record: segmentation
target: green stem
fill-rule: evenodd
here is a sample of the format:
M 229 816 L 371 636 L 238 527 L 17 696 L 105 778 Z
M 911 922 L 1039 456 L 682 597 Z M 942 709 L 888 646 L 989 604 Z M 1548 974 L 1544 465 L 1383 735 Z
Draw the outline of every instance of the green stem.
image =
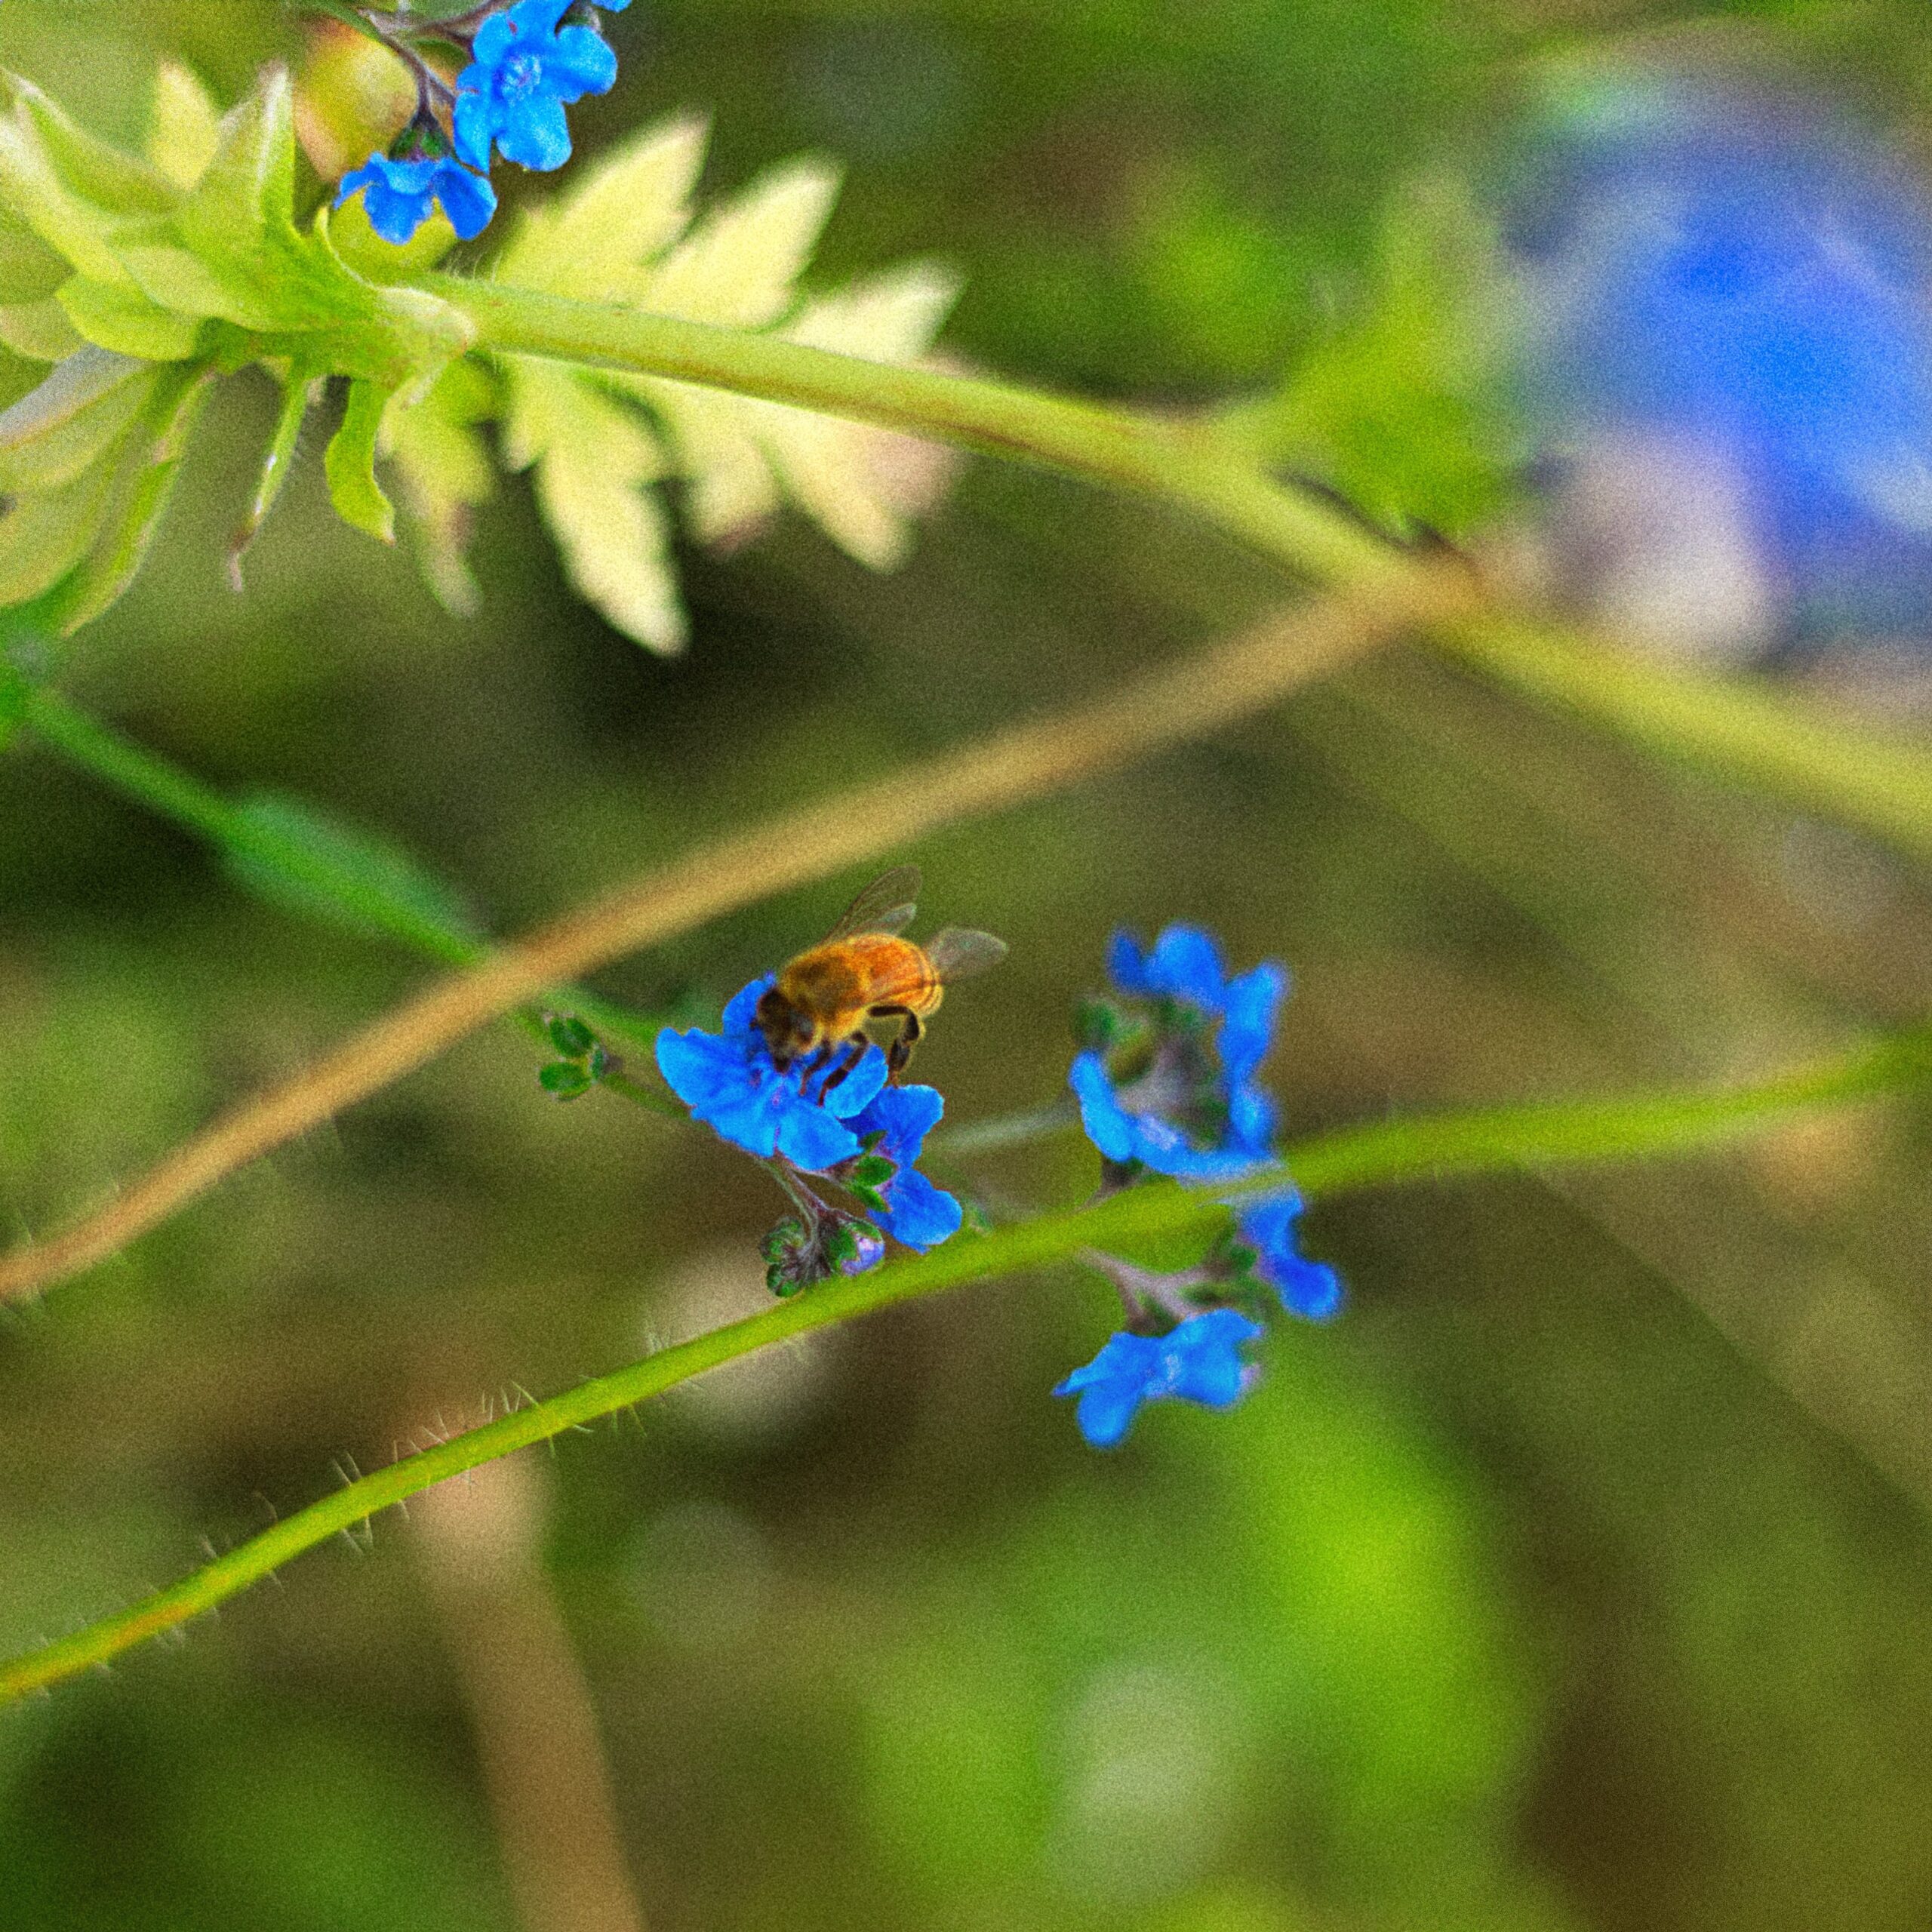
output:
M 196 777 L 125 738 L 56 693 L 22 679 L 11 691 L 9 704 L 14 721 L 72 763 L 125 795 L 209 842 L 229 859 L 244 860 L 304 896 L 325 901 L 345 918 L 447 964 L 472 967 L 489 956 L 489 944 L 452 923 L 440 921 L 413 899 L 385 891 L 380 883 L 259 821 Z M 564 988 L 552 1003 L 578 1015 L 601 1033 L 648 1052 L 660 1023 L 580 989 Z M 682 1119 L 685 1110 L 638 1082 L 605 1082 L 639 1106 Z M 516 1018 L 539 1038 L 546 1038 L 540 1016 L 527 1011 Z
M 432 276 L 434 291 L 469 315 L 485 348 L 651 374 L 848 417 L 1066 472 L 1187 508 L 1294 574 L 1327 586 L 1366 585 L 1402 566 L 1405 555 L 1312 492 L 1277 483 L 1213 426 L 1161 422 L 998 383 L 833 354 L 766 334 L 721 328 L 478 280 Z M 1495 680 L 1716 776 L 1875 832 L 1923 860 L 1932 860 L 1932 756 L 1919 746 L 1753 685 L 1669 669 L 1589 640 L 1503 614 L 1438 623 L 1437 644 Z
M 774 1344 L 968 1282 L 1064 1261 L 1092 1247 L 1116 1250 L 1152 1237 L 1218 1229 L 1230 1211 L 1220 1199 L 1163 1181 L 1118 1194 L 1099 1204 L 982 1235 L 962 1235 L 930 1255 L 897 1261 L 856 1279 L 836 1281 L 458 1437 L 348 1485 L 143 1602 L 0 1666 L 0 1703 L 73 1677 L 212 1608 L 312 1549 L 436 1483 L 640 1403 L 700 1374 Z M 1718 1145 L 1806 1111 L 1932 1082 L 1932 1026 L 1872 1042 L 1839 1057 L 1750 1084 L 1711 1090 L 1483 1109 L 1408 1121 L 1376 1122 L 1317 1137 L 1290 1149 L 1283 1164 L 1228 1192 L 1245 1198 L 1280 1187 L 1290 1173 L 1310 1199 L 1399 1180 L 1503 1172 L 1551 1164 L 1684 1153 Z

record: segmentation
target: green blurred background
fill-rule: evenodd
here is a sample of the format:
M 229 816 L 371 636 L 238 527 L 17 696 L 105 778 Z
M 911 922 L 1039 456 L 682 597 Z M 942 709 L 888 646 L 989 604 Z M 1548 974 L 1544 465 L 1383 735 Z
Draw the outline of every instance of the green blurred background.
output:
M 1932 1924 L 1932 1370 L 1924 1123 L 1896 1111 L 1844 1117 L 1694 1167 L 1411 1189 L 1321 1208 L 1308 1245 L 1345 1269 L 1352 1306 L 1333 1328 L 1277 1332 L 1260 1392 L 1228 1416 L 1162 1407 L 1112 1457 L 1088 1451 L 1047 1389 L 1112 1326 L 1109 1289 L 1074 1273 L 982 1287 L 756 1361 L 300 1565 L 164 1647 L 0 1721 L 0 1927 L 439 1932 L 441 1928 L 1146 1928 L 1146 1932 L 1907 1930 Z M 1063 1089 L 1069 1000 L 1095 983 L 1108 931 L 1190 917 L 1298 975 L 1272 1078 L 1295 1131 L 1420 1105 L 1752 1072 L 1924 1009 L 1932 974 L 1932 897 L 1875 848 L 1651 766 L 1414 654 L 1390 655 L 1235 733 L 922 847 L 928 917 L 999 930 L 1014 958 L 949 1009 L 919 1063 L 963 1120 L 1050 1102 Z M 793 518 L 736 557 L 681 556 L 696 634 L 684 660 L 649 658 L 574 602 L 520 485 L 483 514 L 479 618 L 443 615 L 410 568 L 331 517 L 312 448 L 235 598 L 221 564 L 274 404 L 253 376 L 225 389 L 151 568 L 125 603 L 69 647 L 63 688 L 215 784 L 290 791 L 407 845 L 512 931 L 704 835 L 1109 682 L 1260 609 L 1278 586 L 1197 526 L 1057 480 L 976 464 L 901 575 L 872 577 Z M 952 349 L 1020 377 L 1167 408 L 1265 383 L 1360 290 L 1379 208 L 1417 168 L 1479 156 L 1550 50 L 1624 40 L 1789 63 L 1915 143 L 1932 67 L 1915 7 L 1654 8 L 1600 0 L 641 0 L 617 26 L 624 78 L 577 117 L 586 150 L 679 106 L 714 110 L 713 191 L 804 148 L 851 164 L 823 272 L 937 252 L 967 275 Z M 8 1651 L 116 1606 L 404 1446 L 760 1305 L 755 1242 L 779 1204 L 721 1146 L 605 1100 L 546 1102 L 528 1041 L 494 1032 L 226 1186 L 128 1254 L 0 1324 L 0 1641 Z M 276 1078 L 421 980 L 420 964 L 246 897 L 202 848 L 21 740 L 0 761 L 0 1205 L 14 1230 L 45 1229 L 99 1202 L 223 1103 Z M 267 0 L 9 0 L 0 52 L 109 134 L 137 139 L 156 59 L 186 60 L 226 101 L 299 34 Z M 819 931 L 858 878 L 759 907 L 606 976 L 641 1004 L 719 998 Z M 971 1183 L 1039 1204 L 1079 1198 L 1093 1158 L 1070 1139 L 973 1164 Z

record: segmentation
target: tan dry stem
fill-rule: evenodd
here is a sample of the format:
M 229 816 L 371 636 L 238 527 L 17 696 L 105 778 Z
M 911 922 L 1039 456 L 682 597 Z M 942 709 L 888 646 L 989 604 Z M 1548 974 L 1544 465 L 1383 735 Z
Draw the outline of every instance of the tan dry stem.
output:
M 426 1493 L 412 1512 L 427 1581 L 461 1679 L 486 1789 L 519 1916 L 528 1932 L 645 1932 L 626 1862 L 608 1764 L 600 1740 L 591 1693 L 541 1563 L 546 1473 L 523 1457 L 504 1458 Z
M 20 1299 L 108 1258 L 229 1175 L 411 1072 L 497 1017 L 622 956 L 682 934 L 737 908 L 891 852 L 938 828 L 1041 796 L 1244 718 L 1351 662 L 1401 632 L 1469 617 L 1479 607 L 1479 586 L 1459 560 L 1401 563 L 1347 592 L 1315 598 L 1071 711 L 1014 726 L 920 768 L 875 781 L 709 844 L 501 949 L 479 966 L 439 980 L 286 1083 L 245 1104 L 170 1155 L 107 1208 L 61 1234 L 0 1259 L 0 1301 Z

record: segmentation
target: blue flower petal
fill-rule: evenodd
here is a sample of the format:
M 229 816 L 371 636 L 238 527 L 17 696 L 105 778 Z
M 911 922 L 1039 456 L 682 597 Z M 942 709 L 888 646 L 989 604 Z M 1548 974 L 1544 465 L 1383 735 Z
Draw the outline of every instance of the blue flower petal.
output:
M 1096 1447 L 1112 1447 L 1124 1438 L 1143 1401 L 1173 1396 L 1220 1409 L 1239 1401 L 1253 1378 L 1238 1350 L 1263 1333 L 1257 1325 L 1232 1309 L 1218 1309 L 1189 1318 L 1164 1338 L 1150 1338 L 1121 1332 L 1111 1337 L 1093 1361 L 1069 1374 L 1053 1391 L 1057 1396 L 1078 1395 L 1077 1420 L 1085 1438 Z
M 862 1139 L 877 1132 L 884 1135 L 875 1151 L 903 1168 L 911 1166 L 919 1158 L 925 1138 L 943 1115 L 944 1101 L 937 1090 L 928 1086 L 884 1087 L 852 1125 Z
M 1052 1392 L 1057 1397 L 1072 1395 L 1110 1380 L 1123 1378 L 1144 1382 L 1158 1363 L 1159 1344 L 1151 1338 L 1120 1331 L 1110 1337 L 1093 1361 L 1070 1372 Z
M 563 29 L 543 53 L 543 86 L 563 101 L 574 101 L 587 94 L 605 94 L 614 86 L 617 74 L 617 57 L 608 43 L 589 26 L 573 26 Z
M 1286 1311 L 1311 1321 L 1326 1321 L 1339 1312 L 1343 1297 L 1343 1284 L 1333 1269 L 1303 1257 L 1298 1247 L 1298 1225 L 1303 1205 L 1299 1193 L 1291 1187 L 1240 1208 L 1236 1223 L 1242 1238 L 1257 1251 L 1256 1273 L 1275 1290 Z
M 1088 1444 L 1097 1448 L 1112 1448 L 1125 1437 L 1145 1396 L 1145 1392 L 1130 1383 L 1115 1383 L 1094 1386 L 1082 1394 L 1076 1407 L 1076 1422 Z
M 726 1035 L 749 1032 L 754 1026 L 756 1008 L 763 995 L 776 983 L 777 974 L 768 974 L 745 986 L 725 1006 L 721 1019 Z
M 844 1081 L 823 1097 L 820 1103 L 835 1118 L 846 1121 L 863 1112 L 880 1094 L 890 1074 L 884 1054 L 875 1044 L 869 1049 Z M 809 1084 L 815 1092 L 822 1086 L 823 1076 L 814 1075 Z
M 1135 1157 L 1134 1121 L 1119 1105 L 1101 1056 L 1089 1051 L 1076 1056 L 1069 1072 L 1069 1084 L 1078 1101 L 1084 1130 L 1091 1140 L 1107 1159 L 1121 1163 Z
M 777 1151 L 802 1169 L 817 1172 L 857 1155 L 860 1145 L 856 1135 L 820 1107 L 795 1096 L 787 1096 L 791 1103 L 784 1106 L 780 1113 L 777 1135 Z
M 495 144 L 507 159 L 534 171 L 549 171 L 561 167 L 569 159 L 572 149 L 567 115 L 561 101 L 546 94 L 537 93 L 517 104 L 513 112 L 498 112 Z
M 555 34 L 559 23 L 574 0 L 517 0 L 504 17 L 513 35 L 525 39 L 547 38 Z
M 1226 1408 L 1239 1400 L 1248 1386 L 1250 1372 L 1238 1352 L 1241 1345 L 1258 1340 L 1265 1331 L 1257 1324 L 1234 1309 L 1222 1309 L 1208 1312 L 1182 1323 L 1166 1338 L 1163 1371 L 1167 1392 L 1210 1407 Z
M 773 1089 L 747 1088 L 740 1091 L 722 1094 L 702 1105 L 692 1107 L 694 1116 L 712 1128 L 721 1136 L 758 1158 L 769 1159 L 782 1148 L 784 1127 L 790 1118 L 783 1103 L 783 1096 Z
M 1146 961 L 1144 977 L 1153 992 L 1194 1004 L 1204 1013 L 1217 1016 L 1223 1008 L 1225 974 L 1219 947 L 1211 936 L 1198 928 L 1177 924 L 1164 930 Z
M 514 7 L 505 13 L 492 14 L 481 24 L 472 44 L 472 63 L 459 78 L 458 86 L 476 86 L 482 83 L 472 78 L 500 66 L 515 48 L 521 36 Z
M 1108 974 L 1118 989 L 1131 997 L 1150 997 L 1155 990 L 1146 980 L 1145 957 L 1142 948 L 1132 934 L 1124 929 L 1116 931 L 1111 938 L 1107 954 Z
M 963 1211 L 958 1201 L 910 1166 L 903 1166 L 881 1191 L 886 1210 L 872 1217 L 880 1226 L 906 1246 L 922 1253 L 944 1243 L 958 1232 L 963 1222 Z
M 487 85 L 487 76 L 479 67 L 472 66 L 460 77 L 453 116 L 454 146 L 458 157 L 473 169 L 488 170 L 496 124 L 494 106 L 482 89 Z
M 471 240 L 483 231 L 492 218 L 497 205 L 496 193 L 488 180 L 458 164 L 444 166 L 437 180 L 437 198 L 460 239 Z
M 1274 961 L 1266 961 L 1229 981 L 1226 989 L 1224 1023 L 1221 1038 L 1221 1054 L 1231 1084 L 1238 1086 L 1250 1079 L 1267 1053 L 1272 1038 L 1279 1008 L 1288 987 L 1286 971 Z

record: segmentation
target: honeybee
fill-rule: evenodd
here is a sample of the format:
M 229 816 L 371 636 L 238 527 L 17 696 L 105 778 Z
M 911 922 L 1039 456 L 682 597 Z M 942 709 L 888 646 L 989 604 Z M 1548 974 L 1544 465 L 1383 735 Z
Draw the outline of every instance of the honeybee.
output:
M 921 876 L 915 866 L 903 866 L 888 872 L 860 894 L 823 941 L 790 961 L 758 1003 L 754 1019 L 781 1070 L 810 1054 L 805 1079 L 830 1066 L 820 1098 L 840 1084 L 855 1069 L 870 1042 L 865 1029 L 870 1021 L 898 1020 L 900 1029 L 888 1049 L 888 1072 L 895 1078 L 907 1063 L 947 985 L 995 966 L 1008 953 L 1005 943 L 983 931 L 949 928 L 923 946 L 899 936 L 915 916 Z

